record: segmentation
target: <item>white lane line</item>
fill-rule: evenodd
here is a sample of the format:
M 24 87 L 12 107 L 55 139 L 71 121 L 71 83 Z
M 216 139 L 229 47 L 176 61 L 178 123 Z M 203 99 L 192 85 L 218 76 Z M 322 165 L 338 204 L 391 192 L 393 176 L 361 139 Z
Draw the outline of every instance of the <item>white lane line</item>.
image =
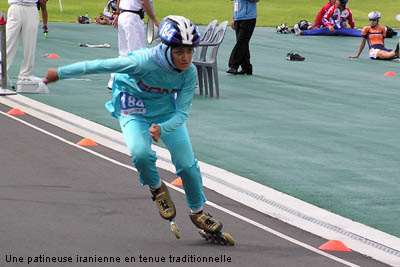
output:
M 322 251 L 302 242 L 288 236 L 264 225 L 241 215 L 207 200 L 208 205 L 213 207 L 228 214 L 263 230 L 279 237 L 304 248 L 343 264 L 347 266 L 354 267 L 360 267 L 360 266 L 347 261 Z M 0 111 L 3 115 L 19 122 L 38 131 L 54 138 L 60 141 L 92 154 L 105 160 L 120 166 L 137 172 L 137 169 L 132 166 L 124 164 L 94 151 L 78 145 L 59 136 L 49 132 L 34 125 L 16 117 L 10 115 L 2 111 Z M 175 190 L 184 194 L 184 190 L 180 188 L 174 186 L 166 182 L 169 187 Z

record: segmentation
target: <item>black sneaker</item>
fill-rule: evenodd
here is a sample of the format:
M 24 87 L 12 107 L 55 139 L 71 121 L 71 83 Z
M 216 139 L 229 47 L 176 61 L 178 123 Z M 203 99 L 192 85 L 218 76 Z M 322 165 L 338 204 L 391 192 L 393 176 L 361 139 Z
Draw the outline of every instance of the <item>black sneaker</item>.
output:
M 288 53 L 286 59 L 290 61 L 304 61 L 305 59 L 306 58 L 296 53 Z
M 230 67 L 226 72 L 230 74 L 236 75 L 237 73 L 238 75 L 238 70 L 234 68 Z
M 277 33 L 286 34 L 290 33 L 290 31 L 286 24 L 280 24 L 282 25 L 278 25 L 276 28 Z
M 247 68 L 242 68 L 241 71 L 237 72 L 237 74 L 241 74 L 244 75 L 242 74 L 251 75 L 253 74 L 252 69 L 252 65 L 251 65 Z
M 48 36 L 48 26 L 47 25 L 43 25 L 42 30 L 43 28 L 43 33 L 46 39 Z

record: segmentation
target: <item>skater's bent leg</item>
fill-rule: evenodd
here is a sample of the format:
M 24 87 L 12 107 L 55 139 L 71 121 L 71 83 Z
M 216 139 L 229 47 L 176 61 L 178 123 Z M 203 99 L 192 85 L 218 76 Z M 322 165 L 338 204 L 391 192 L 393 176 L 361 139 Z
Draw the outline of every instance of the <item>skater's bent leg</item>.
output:
M 201 174 L 195 158 L 186 126 L 185 124 L 173 132 L 166 135 L 160 135 L 164 143 L 165 143 L 171 154 L 172 160 L 176 168 L 177 173 L 182 179 L 188 205 L 192 212 L 189 215 L 191 220 L 196 227 L 203 230 L 203 231 L 220 237 L 222 228 L 223 226 L 221 222 L 213 218 L 209 213 L 203 212 L 203 208 L 206 201 L 204 193 Z
M 379 50 L 377 53 L 377 57 L 378 59 L 387 60 L 391 60 L 397 57 L 396 53 L 395 51 L 391 51 Z
M 166 134 L 162 134 L 161 138 L 167 147 L 171 154 L 172 161 L 175 166 L 177 175 L 182 178 L 184 190 L 185 190 L 187 203 L 189 207 L 192 211 L 201 211 L 206 201 L 206 199 L 203 188 L 201 173 L 194 155 L 188 132 L 185 124 L 171 133 Z
M 156 160 L 156 156 L 155 152 L 151 148 L 151 137 L 148 130 L 150 126 L 148 122 L 144 120 L 134 119 L 121 116 L 119 120 L 121 128 L 123 135 L 131 156 L 133 164 L 138 170 L 139 174 L 139 178 L 142 185 L 148 185 L 152 189 L 156 189 L 160 187 L 161 183 L 159 175 L 155 164 Z
M 194 160 L 192 166 L 188 165 L 183 165 L 181 168 L 177 169 L 177 175 L 182 178 L 183 182 L 184 189 L 186 194 L 187 202 L 190 209 L 194 212 L 198 212 L 202 210 L 206 201 L 206 199 L 203 188 L 202 179 L 199 167 L 198 168 L 197 160 Z

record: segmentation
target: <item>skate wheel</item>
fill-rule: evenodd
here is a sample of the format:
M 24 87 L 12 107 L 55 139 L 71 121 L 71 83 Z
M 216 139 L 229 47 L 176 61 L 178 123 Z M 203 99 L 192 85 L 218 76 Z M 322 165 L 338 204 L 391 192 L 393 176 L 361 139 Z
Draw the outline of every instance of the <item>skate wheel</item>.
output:
M 175 222 L 171 221 L 170 225 L 170 229 L 173 234 L 174 234 L 177 239 L 180 239 L 181 237 L 181 235 L 180 230 Z
M 200 230 L 199 233 L 203 239 L 204 238 L 207 241 L 214 244 L 221 245 L 225 245 L 234 246 L 235 244 L 235 242 L 232 236 L 228 233 L 222 232 L 213 234 L 207 233 L 203 230 Z
M 199 230 L 199 232 L 200 236 L 206 240 L 207 241 L 210 239 L 208 235 L 202 230 Z
M 226 243 L 224 243 L 230 246 L 234 246 L 235 244 L 235 242 L 231 234 L 224 232 L 223 234 L 222 232 L 222 237 Z
M 213 242 L 213 237 L 209 234 L 207 233 L 203 230 L 199 230 L 199 235 L 200 233 L 201 237 L 205 239 L 206 241 Z

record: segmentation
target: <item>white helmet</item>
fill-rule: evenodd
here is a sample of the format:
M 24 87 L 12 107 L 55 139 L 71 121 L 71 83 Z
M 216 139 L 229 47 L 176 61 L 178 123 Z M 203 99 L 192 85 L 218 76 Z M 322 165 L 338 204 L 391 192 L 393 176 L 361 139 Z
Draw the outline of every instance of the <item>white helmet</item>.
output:
M 190 20 L 182 16 L 166 16 L 160 24 L 159 35 L 163 43 L 169 46 L 182 46 L 180 45 L 189 46 L 197 46 L 200 41 L 200 35 L 197 26 L 193 24 Z
M 372 21 L 377 20 L 379 20 L 381 17 L 381 13 L 377 11 L 373 11 L 368 14 L 368 19 Z

